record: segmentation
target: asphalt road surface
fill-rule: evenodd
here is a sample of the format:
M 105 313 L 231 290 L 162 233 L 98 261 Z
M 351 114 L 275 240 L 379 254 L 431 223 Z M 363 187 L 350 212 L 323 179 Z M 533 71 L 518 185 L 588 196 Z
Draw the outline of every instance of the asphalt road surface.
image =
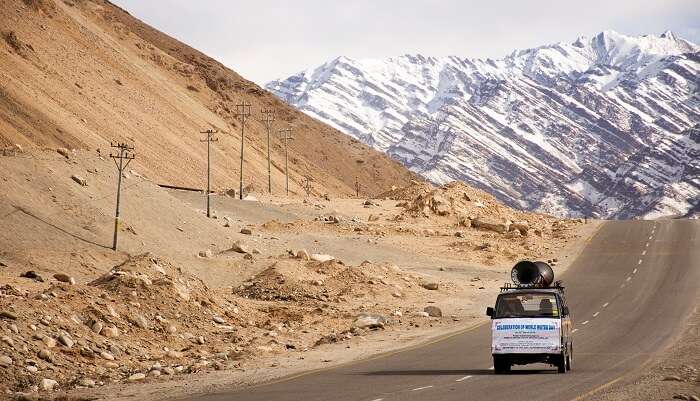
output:
M 630 221 L 605 223 L 564 275 L 567 297 L 574 323 L 574 356 L 571 373 L 559 374 L 549 365 L 532 365 L 515 367 L 512 374 L 494 376 L 490 351 L 490 326 L 486 324 L 430 344 L 378 358 L 346 365 L 254 387 L 235 389 L 225 393 L 201 395 L 190 399 L 198 401 L 243 400 L 247 401 L 316 400 L 388 401 L 393 400 L 562 400 L 585 399 L 586 395 L 637 370 L 676 339 L 693 309 L 700 291 L 700 222 L 691 220 L 668 220 L 664 221 Z

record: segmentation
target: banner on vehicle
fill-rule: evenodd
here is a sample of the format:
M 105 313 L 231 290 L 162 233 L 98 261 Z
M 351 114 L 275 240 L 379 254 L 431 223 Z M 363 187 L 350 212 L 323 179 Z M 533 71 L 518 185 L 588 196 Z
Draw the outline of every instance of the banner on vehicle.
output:
M 557 353 L 561 352 L 561 323 L 559 319 L 538 318 L 534 319 L 520 318 L 514 318 L 512 319 L 498 319 L 492 321 L 492 353 L 497 354 L 501 353 L 505 354 L 516 353 Z

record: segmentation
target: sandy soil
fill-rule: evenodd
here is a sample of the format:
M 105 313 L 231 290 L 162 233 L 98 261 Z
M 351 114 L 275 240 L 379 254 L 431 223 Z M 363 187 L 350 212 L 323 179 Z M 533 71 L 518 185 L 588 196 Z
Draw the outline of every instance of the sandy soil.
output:
M 64 391 L 79 396 L 156 398 L 196 392 L 224 386 L 244 385 L 395 350 L 480 323 L 485 305 L 489 305 L 514 262 L 524 258 L 551 259 L 559 275 L 597 225 L 519 212 L 503 207 L 488 195 L 459 184 L 433 189 L 417 183 L 408 188 L 414 191 L 414 200 L 388 199 L 309 198 L 257 196 L 258 201 L 242 201 L 220 194 L 212 197 L 216 218 L 206 218 L 202 193 L 161 189 L 135 167 L 125 174 L 119 252 L 111 251 L 116 173 L 111 161 L 81 150 L 64 157 L 51 150 L 0 157 L 0 214 L 3 226 L 0 236 L 0 312 L 7 312 L 0 320 L 0 355 L 6 379 L 0 384 L 5 391 L 57 395 Z M 423 308 L 437 306 L 443 316 L 427 317 Z M 30 270 L 44 280 L 25 277 Z M 71 178 L 79 174 L 86 186 Z M 362 320 L 363 313 L 375 321 Z M 335 258 L 325 262 L 323 254 Z

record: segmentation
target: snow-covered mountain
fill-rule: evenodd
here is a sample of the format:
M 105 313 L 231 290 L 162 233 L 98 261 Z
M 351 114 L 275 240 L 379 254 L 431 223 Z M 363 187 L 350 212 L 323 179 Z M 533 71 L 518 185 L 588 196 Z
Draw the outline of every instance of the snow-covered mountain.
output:
M 560 43 L 515 52 L 500 60 L 451 57 L 440 58 L 409 55 L 383 60 L 356 60 L 340 57 L 321 66 L 268 84 L 267 88 L 282 99 L 309 114 L 384 152 L 437 184 L 458 179 L 488 191 L 512 206 L 562 215 L 592 215 L 621 218 L 683 214 L 699 209 L 700 189 L 700 47 L 669 33 L 631 37 L 607 30 L 591 38 L 582 37 L 571 43 Z

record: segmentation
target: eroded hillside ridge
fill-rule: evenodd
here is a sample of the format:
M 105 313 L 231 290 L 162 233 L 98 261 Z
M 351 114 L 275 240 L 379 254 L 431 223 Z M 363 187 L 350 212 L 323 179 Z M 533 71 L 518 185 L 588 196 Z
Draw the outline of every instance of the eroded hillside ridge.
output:
M 692 210 L 700 195 L 700 180 L 692 164 L 700 149 L 693 127 L 700 121 L 700 99 L 698 90 L 700 47 L 670 33 L 634 37 L 607 30 L 590 38 L 582 37 L 571 43 L 560 43 L 514 52 L 501 60 L 409 55 L 383 60 L 355 60 L 344 57 L 267 85 L 277 96 L 307 113 L 386 153 L 437 184 L 458 179 L 485 190 L 512 206 L 562 215 L 597 215 L 620 218 L 639 216 L 682 215 Z
M 290 127 L 294 138 L 289 144 L 290 187 L 292 194 L 303 194 L 302 183 L 309 177 L 315 194 L 355 194 L 355 180 L 361 181 L 365 195 L 383 192 L 396 183 L 406 184 L 414 175 L 383 154 L 296 110 L 206 55 L 152 28 L 106 0 L 6 0 L 0 8 L 0 144 L 4 147 L 90 149 L 106 155 L 111 141 L 127 142 L 135 146 L 138 168 L 152 180 L 175 185 L 203 188 L 206 178 L 206 145 L 200 142 L 202 129 L 213 128 L 220 131 L 220 140 L 212 149 L 214 188 L 238 188 L 241 125 L 236 116 L 236 104 L 250 103 L 252 114 L 246 123 L 244 179 L 248 191 L 267 190 L 267 133 L 260 114 L 263 109 L 276 110 L 276 120 L 272 128 L 272 164 L 273 190 L 284 190 L 284 149 L 277 130 Z

